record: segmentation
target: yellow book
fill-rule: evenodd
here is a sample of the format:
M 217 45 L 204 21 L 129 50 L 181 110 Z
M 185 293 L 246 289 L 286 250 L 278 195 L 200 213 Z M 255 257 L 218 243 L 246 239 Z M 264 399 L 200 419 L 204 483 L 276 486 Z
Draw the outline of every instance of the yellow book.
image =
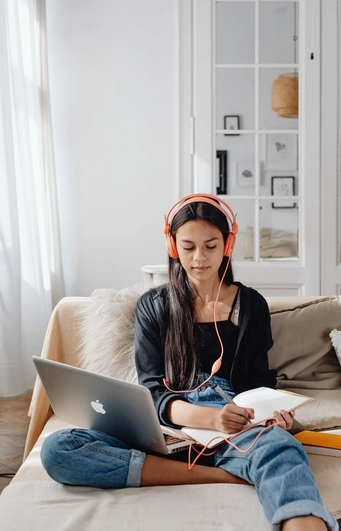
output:
M 341 458 L 341 435 L 332 433 L 324 432 L 307 431 L 303 431 L 293 436 L 302 443 L 307 454 L 312 454 L 328 456 Z

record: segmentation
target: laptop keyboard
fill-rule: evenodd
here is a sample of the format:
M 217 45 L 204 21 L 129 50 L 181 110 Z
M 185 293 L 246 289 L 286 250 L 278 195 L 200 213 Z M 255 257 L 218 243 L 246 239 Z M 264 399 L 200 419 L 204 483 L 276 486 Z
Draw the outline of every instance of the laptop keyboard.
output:
M 181 439 L 177 437 L 167 434 L 164 434 L 163 433 L 166 444 L 166 445 L 170 445 L 176 443 L 183 442 L 183 439 Z

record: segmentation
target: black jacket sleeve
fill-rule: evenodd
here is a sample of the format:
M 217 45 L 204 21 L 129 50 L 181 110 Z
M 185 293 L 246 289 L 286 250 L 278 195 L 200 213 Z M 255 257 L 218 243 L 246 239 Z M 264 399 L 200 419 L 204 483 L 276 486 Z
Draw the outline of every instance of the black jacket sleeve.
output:
M 181 427 L 170 422 L 167 415 L 167 409 L 171 400 L 178 399 L 187 401 L 184 396 L 168 391 L 164 385 L 163 380 L 165 376 L 164 355 L 164 346 L 162 338 L 162 325 L 165 321 L 164 310 L 160 293 L 157 291 L 150 290 L 141 297 L 137 304 L 135 315 L 135 361 L 138 377 L 139 384 L 146 386 L 150 391 L 161 424 L 171 427 Z
M 273 344 L 271 329 L 270 314 L 266 300 L 259 293 L 252 290 L 254 294 L 254 306 L 251 301 L 251 313 L 252 319 L 251 336 L 249 344 L 249 361 L 248 384 L 249 389 L 264 386 L 272 388 L 276 388 L 276 371 L 269 369 L 268 358 L 268 352 Z

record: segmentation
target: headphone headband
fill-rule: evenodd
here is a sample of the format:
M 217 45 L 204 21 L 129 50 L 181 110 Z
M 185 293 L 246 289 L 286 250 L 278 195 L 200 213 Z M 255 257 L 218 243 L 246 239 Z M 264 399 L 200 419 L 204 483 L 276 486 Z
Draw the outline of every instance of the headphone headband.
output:
M 165 222 L 164 232 L 166 236 L 166 242 L 168 253 L 171 258 L 178 258 L 178 254 L 175 240 L 170 233 L 170 225 L 174 217 L 182 208 L 191 203 L 198 202 L 204 202 L 212 205 L 223 213 L 226 217 L 231 226 L 229 234 L 225 244 L 224 253 L 225 256 L 231 256 L 235 243 L 235 237 L 238 232 L 238 226 L 236 222 L 235 216 L 231 208 L 223 200 L 219 199 L 215 196 L 208 194 L 192 194 L 181 199 L 176 203 L 175 203 L 168 213 Z M 220 205 L 222 204 L 225 206 L 226 210 Z
M 208 203 L 212 205 L 218 209 L 225 215 L 229 222 L 231 226 L 230 232 L 236 235 L 238 231 L 238 227 L 234 213 L 227 203 L 220 199 L 215 196 L 208 194 L 193 194 L 185 197 L 181 199 L 175 203 L 168 213 L 165 222 L 164 233 L 168 236 L 170 233 L 170 226 L 171 222 L 176 214 L 184 207 L 189 204 L 195 202 L 203 202 Z M 226 207 L 227 211 L 222 208 L 221 203 Z M 180 204 L 177 208 L 175 207 Z M 231 215 L 230 217 L 229 212 Z

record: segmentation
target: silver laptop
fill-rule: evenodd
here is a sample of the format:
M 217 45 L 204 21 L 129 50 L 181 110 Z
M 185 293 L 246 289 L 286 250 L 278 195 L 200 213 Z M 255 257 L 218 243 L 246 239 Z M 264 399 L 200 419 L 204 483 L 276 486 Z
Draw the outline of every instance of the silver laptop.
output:
M 37 357 L 32 358 L 56 416 L 61 420 L 81 428 L 96 430 L 109 434 L 128 444 L 134 448 L 165 455 L 186 449 L 190 445 L 189 441 L 179 439 L 174 436 L 167 434 L 167 428 L 161 427 L 154 406 L 150 392 L 146 387 L 88 371 L 50 360 Z

